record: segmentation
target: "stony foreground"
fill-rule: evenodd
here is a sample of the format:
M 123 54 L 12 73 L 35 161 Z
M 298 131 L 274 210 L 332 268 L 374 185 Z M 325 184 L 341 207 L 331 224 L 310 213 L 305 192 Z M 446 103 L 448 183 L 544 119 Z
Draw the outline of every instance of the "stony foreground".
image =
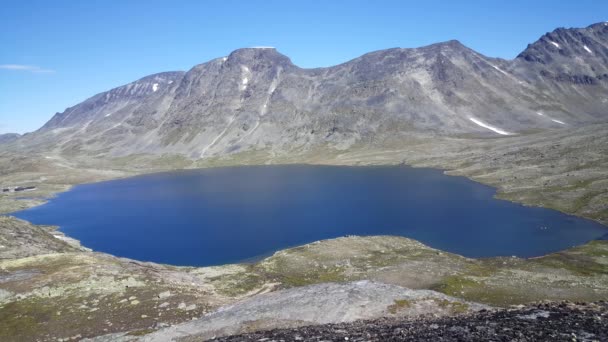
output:
M 359 321 L 352 323 L 319 325 L 290 329 L 266 331 L 213 339 L 213 341 L 385 341 L 608 341 L 608 302 L 599 302 L 588 304 L 573 304 L 569 303 L 553 304 L 541 304 L 516 310 L 488 311 L 483 310 L 475 314 L 438 318 L 406 319 L 382 319 L 370 321 Z M 194 338 L 183 341 L 196 341 Z
M 51 227 L 38 226 L 10 217 L 0 217 L 0 341 L 65 341 L 104 336 L 100 341 L 133 340 L 169 341 L 184 338 L 202 339 L 250 332 L 261 329 L 294 328 L 300 326 L 404 316 L 415 317 L 424 314 L 465 314 L 479 303 L 495 307 L 506 307 L 543 300 L 592 302 L 608 299 L 608 241 L 598 241 L 534 259 L 504 258 L 472 259 L 436 250 L 410 239 L 387 236 L 363 237 L 351 236 L 322 241 L 281 251 L 255 263 L 196 268 L 171 266 L 140 262 L 86 250 Z
M 420 317 L 430 315 L 434 317 L 458 315 L 492 308 L 485 305 L 463 301 L 431 290 L 414 290 L 397 286 L 364 280 L 350 283 L 326 283 L 281 290 L 255 296 L 221 308 L 215 312 L 198 319 L 166 328 L 143 337 L 140 341 L 149 342 L 160 342 L 188 340 L 203 340 L 221 336 L 227 336 L 263 330 L 294 328 L 319 324 L 341 323 L 377 319 L 383 317 Z M 120 341 L 133 341 L 122 335 Z M 107 336 L 94 342 L 108 341 Z M 119 336 L 113 335 L 111 340 L 114 341 Z

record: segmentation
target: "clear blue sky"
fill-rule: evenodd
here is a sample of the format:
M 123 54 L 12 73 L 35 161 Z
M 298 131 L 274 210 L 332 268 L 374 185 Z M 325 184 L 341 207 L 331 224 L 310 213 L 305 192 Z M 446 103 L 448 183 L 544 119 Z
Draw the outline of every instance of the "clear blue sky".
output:
M 301 67 L 329 66 L 349 60 L 369 51 L 394 47 L 415 47 L 457 38 L 466 45 L 488 56 L 512 58 L 543 34 L 558 27 L 582 27 L 608 19 L 608 0 L 581 0 L 439 1 L 435 0 L 399 1 L 342 1 L 336 0 L 266 1 L 158 1 L 154 0 L 52 1 L 3 0 L 0 12 L 0 132 L 25 132 L 37 129 L 54 114 L 95 94 L 157 72 L 176 70 L 187 70 L 196 64 L 228 54 L 234 49 L 259 45 L 274 46 Z

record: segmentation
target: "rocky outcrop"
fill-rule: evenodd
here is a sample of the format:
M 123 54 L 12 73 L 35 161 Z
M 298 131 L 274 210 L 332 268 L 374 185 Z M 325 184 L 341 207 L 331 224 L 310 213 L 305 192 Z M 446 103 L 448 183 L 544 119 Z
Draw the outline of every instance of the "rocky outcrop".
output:
M 286 290 L 255 296 L 249 299 L 221 309 L 200 319 L 161 330 L 142 339 L 142 341 L 171 341 L 186 337 L 190 340 L 205 340 L 215 336 L 232 335 L 249 331 L 282 327 L 344 322 L 390 316 L 408 316 L 413 317 L 432 314 L 437 316 L 459 314 L 481 310 L 488 307 L 459 300 L 434 291 L 424 290 L 412 290 L 397 286 L 368 281 L 345 283 L 327 283 Z

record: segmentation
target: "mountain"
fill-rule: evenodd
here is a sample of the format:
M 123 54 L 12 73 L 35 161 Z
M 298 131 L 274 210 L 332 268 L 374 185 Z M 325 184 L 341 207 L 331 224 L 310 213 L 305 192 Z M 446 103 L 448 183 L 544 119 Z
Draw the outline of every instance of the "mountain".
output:
M 14 141 L 18 139 L 21 135 L 16 133 L 7 133 L 3 134 L 0 134 L 0 144 L 9 143 Z
M 297 66 L 274 48 L 246 48 L 196 66 L 186 72 L 169 72 L 152 75 L 93 97 L 56 115 L 38 131 L 24 136 L 12 144 L 12 148 L 46 151 L 64 154 L 108 155 L 117 156 L 139 153 L 176 153 L 192 158 L 202 158 L 256 149 L 286 151 L 322 145 L 343 149 L 359 144 L 382 144 L 397 142 L 411 134 L 500 136 L 604 122 L 608 119 L 608 23 L 598 23 L 585 28 L 559 29 L 544 35 L 512 60 L 486 57 L 454 40 L 418 48 L 396 48 L 372 52 L 342 64 L 326 68 L 304 69 Z

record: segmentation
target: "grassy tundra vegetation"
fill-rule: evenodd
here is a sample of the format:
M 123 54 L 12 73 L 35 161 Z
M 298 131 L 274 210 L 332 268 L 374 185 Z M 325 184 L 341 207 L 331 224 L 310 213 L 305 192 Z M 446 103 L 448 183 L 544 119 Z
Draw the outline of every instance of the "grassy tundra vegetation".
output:
M 153 264 L 124 259 L 88 250 L 56 231 L 54 227 L 38 226 L 8 216 L 0 218 L 0 341 L 45 340 L 87 337 L 123 332 L 133 335 L 143 335 L 166 326 L 197 318 L 218 308 L 263 293 L 327 282 L 345 282 L 365 279 L 417 289 L 430 289 L 458 298 L 463 302 L 436 302 L 456 314 L 468 311 L 468 301 L 502 307 L 542 300 L 594 301 L 608 298 L 608 241 L 597 241 L 545 256 L 531 259 L 505 258 L 471 259 L 433 249 L 410 239 L 386 236 L 337 238 L 281 251 L 256 263 L 197 268 Z M 584 128 L 495 139 L 413 137 L 407 141 L 396 141 L 380 148 L 369 145 L 340 150 L 319 147 L 313 150 L 297 150 L 281 156 L 262 150 L 194 161 L 177 155 L 140 155 L 100 160 L 91 156 L 19 155 L 0 152 L 0 183 L 4 186 L 38 186 L 24 200 L 17 194 L 1 194 L 0 212 L 6 213 L 41 204 L 48 198 L 76 184 L 124 177 L 144 173 L 175 169 L 254 164 L 304 163 L 345 165 L 398 164 L 446 169 L 449 174 L 466 176 L 497 188 L 497 197 L 531 205 L 540 205 L 608 224 L 608 125 L 597 125 Z M 386 307 L 385 315 L 402 315 L 417 306 L 409 300 L 401 299 Z

